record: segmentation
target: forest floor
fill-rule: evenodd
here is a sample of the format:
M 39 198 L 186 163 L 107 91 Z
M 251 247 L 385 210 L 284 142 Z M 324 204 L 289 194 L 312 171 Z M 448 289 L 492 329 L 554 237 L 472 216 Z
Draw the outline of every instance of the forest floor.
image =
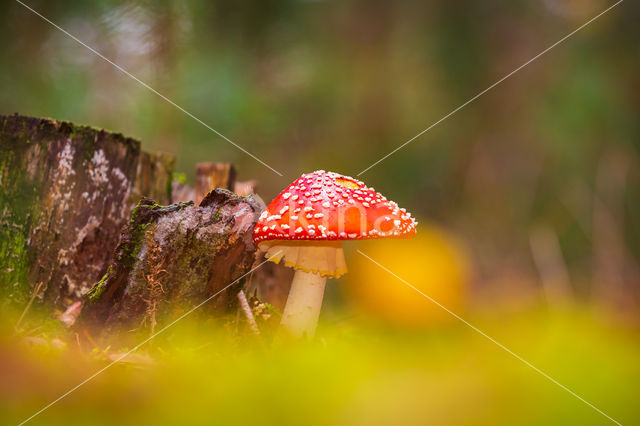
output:
M 456 321 L 409 332 L 345 314 L 346 320 L 337 321 L 324 317 L 314 342 L 265 342 L 225 324 L 207 324 L 186 319 L 102 373 L 33 419 L 34 424 L 66 425 L 79 424 L 113 425 L 166 424 L 336 424 L 340 425 L 429 424 L 608 424 L 609 419 L 465 325 Z M 582 309 L 558 314 L 537 311 L 510 317 L 476 315 L 470 322 L 622 424 L 639 424 L 640 416 L 637 399 L 640 376 L 640 332 L 610 321 L 593 309 Z M 60 329 L 28 331 L 28 326 L 18 334 L 6 327 L 0 339 L 0 424 L 18 424 L 103 367 L 128 349 L 115 347 L 79 349 L 72 336 L 59 338 Z

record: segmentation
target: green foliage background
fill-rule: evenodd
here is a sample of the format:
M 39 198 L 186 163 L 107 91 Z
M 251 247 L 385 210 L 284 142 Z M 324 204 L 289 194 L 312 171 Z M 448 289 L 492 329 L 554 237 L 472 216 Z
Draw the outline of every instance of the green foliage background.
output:
M 265 1 L 232 2 L 188 1 L 97 1 L 29 2 L 31 6 L 281 172 L 285 178 L 276 175 L 87 50 L 20 5 L 9 1 L 1 18 L 0 35 L 6 42 L 0 50 L 0 110 L 98 125 L 143 139 L 144 149 L 169 151 L 178 157 L 178 170 L 193 179 L 195 161 L 233 161 L 240 170 L 240 179 L 259 179 L 263 197 L 268 200 L 299 174 L 321 168 L 353 176 L 610 5 L 604 1 L 399 1 Z M 598 265 L 597 253 L 613 250 L 623 255 L 615 266 L 625 271 L 621 280 L 632 284 L 634 301 L 638 299 L 638 260 L 640 249 L 639 121 L 638 26 L 639 6 L 626 1 L 535 62 L 360 177 L 419 216 L 433 218 L 463 235 L 471 244 L 483 274 L 495 275 L 507 265 L 527 275 L 536 274 L 528 251 L 531 228 L 541 225 L 556 233 L 579 292 L 591 292 L 589 281 L 611 279 Z M 612 219 L 605 225 L 596 222 L 598 199 L 604 204 L 602 214 Z

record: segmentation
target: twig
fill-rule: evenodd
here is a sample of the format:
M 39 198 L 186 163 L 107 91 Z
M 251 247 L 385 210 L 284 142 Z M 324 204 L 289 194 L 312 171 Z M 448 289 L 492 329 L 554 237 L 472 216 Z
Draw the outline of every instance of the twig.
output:
M 82 346 L 80 341 L 80 337 L 78 333 L 76 332 L 75 334 L 76 342 L 78 346 L 79 349 L 82 350 Z
M 14 328 L 16 332 L 17 331 L 18 331 L 20 325 L 23 319 L 30 308 L 34 300 L 44 283 L 40 282 L 35 288 L 29 301 L 18 320 Z
M 254 317 L 243 290 L 241 290 L 237 293 L 237 297 L 240 303 L 241 308 L 245 315 L 249 324 L 251 330 L 255 334 L 259 336 L 260 332 L 257 324 Z
M 93 348 L 99 348 L 99 346 L 94 340 L 91 336 L 86 328 L 83 328 L 82 331 L 87 340 L 95 347 Z

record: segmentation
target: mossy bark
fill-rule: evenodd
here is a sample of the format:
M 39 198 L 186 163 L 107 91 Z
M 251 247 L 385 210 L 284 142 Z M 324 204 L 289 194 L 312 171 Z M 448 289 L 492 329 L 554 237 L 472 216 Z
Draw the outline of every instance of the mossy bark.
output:
M 20 116 L 0 116 L 0 297 L 2 305 L 25 306 L 39 282 L 43 284 L 36 300 L 38 305 L 62 309 L 77 300 L 104 274 L 111 260 L 121 229 L 129 218 L 131 209 L 142 194 L 152 196 L 164 203 L 168 201 L 173 160 L 170 156 L 142 153 L 139 141 L 111 132 L 54 120 Z
M 198 207 L 191 202 L 162 206 L 150 199 L 142 199 L 133 212 L 130 222 L 123 232 L 115 254 L 115 260 L 108 272 L 88 293 L 78 327 L 89 328 L 91 334 L 98 337 L 150 327 L 152 332 L 155 324 L 164 324 L 189 310 L 218 292 L 250 270 L 255 258 L 256 249 L 253 240 L 253 229 L 263 208 L 253 197 L 241 197 L 223 189 L 216 189 L 207 195 Z M 200 315 L 220 317 L 235 310 L 237 302 L 236 294 L 241 287 L 240 281 L 218 295 L 198 311 Z

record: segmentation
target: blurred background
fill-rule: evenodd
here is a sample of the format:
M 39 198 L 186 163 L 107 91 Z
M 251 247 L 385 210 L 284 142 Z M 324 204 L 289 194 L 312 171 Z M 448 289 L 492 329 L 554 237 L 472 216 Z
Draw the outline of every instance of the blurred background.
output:
M 261 196 L 268 201 L 301 173 L 323 168 L 353 176 L 607 7 L 612 2 L 597 0 L 375 2 L 289 1 L 256 1 L 252 2 L 170 1 L 146 2 L 94 1 L 30 2 L 31 6 L 284 174 L 281 178 L 15 2 L 6 1 L 0 31 L 4 43 L 0 53 L 0 110 L 89 124 L 141 138 L 144 149 L 167 151 L 177 156 L 177 170 L 192 180 L 196 161 L 228 161 L 236 164 L 240 179 L 259 179 Z M 551 297 L 597 298 L 624 310 L 637 310 L 640 299 L 640 151 L 639 5 L 625 2 L 508 80 L 359 177 L 421 218 L 428 218 L 460 235 L 473 255 L 475 280 L 496 288 L 495 293 L 534 298 L 542 284 Z
M 55 118 L 102 127 L 142 139 L 144 150 L 172 152 L 177 158 L 176 170 L 193 182 L 196 161 L 234 162 L 241 180 L 258 179 L 260 195 L 268 201 L 302 173 L 322 169 L 355 175 L 612 4 L 605 0 L 380 1 L 264 0 L 233 2 L 209 1 L 28 1 L 29 5 L 285 175 L 277 175 L 137 83 L 17 3 L 4 0 L 0 20 L 0 112 Z M 455 311 L 501 320 L 531 314 L 525 322 L 543 336 L 534 341 L 510 329 L 491 329 L 521 349 L 544 347 L 540 359 L 565 350 L 567 355 L 546 364 L 609 403 L 609 407 L 638 422 L 638 411 L 625 405 L 640 376 L 637 368 L 640 304 L 640 4 L 628 0 L 396 153 L 358 177 L 413 213 L 421 221 L 416 241 L 370 242 L 357 247 Z M 324 325 L 350 323 L 343 319 L 366 312 L 403 330 L 418 325 L 444 334 L 445 345 L 459 355 L 468 349 L 449 328 L 450 317 L 379 270 L 348 246 L 349 272 L 342 285 L 330 287 Z M 578 417 L 588 423 L 607 419 L 576 401 L 561 409 L 540 395 L 551 383 L 537 384 L 529 395 L 548 409 L 540 418 L 498 417 L 490 400 L 481 420 L 460 417 L 453 423 L 532 423 Z M 522 379 L 497 378 L 492 393 L 484 388 L 484 377 L 472 376 L 466 399 L 482 406 L 479 394 L 499 400 Z M 364 389 L 339 419 L 349 425 L 375 397 Z M 454 412 L 460 372 L 450 365 L 441 371 L 452 399 L 439 395 Z M 403 369 L 371 385 L 389 389 L 412 375 Z M 589 329 L 592 321 L 629 333 L 623 337 Z M 598 367 L 610 372 L 589 382 L 580 367 L 592 374 Z M 628 361 L 624 366 L 602 365 L 609 356 Z M 571 367 L 572 359 L 587 352 L 591 357 Z M 408 357 L 421 360 L 419 347 Z M 401 338 L 407 353 L 415 349 Z M 241 380 L 252 380 L 244 369 Z

